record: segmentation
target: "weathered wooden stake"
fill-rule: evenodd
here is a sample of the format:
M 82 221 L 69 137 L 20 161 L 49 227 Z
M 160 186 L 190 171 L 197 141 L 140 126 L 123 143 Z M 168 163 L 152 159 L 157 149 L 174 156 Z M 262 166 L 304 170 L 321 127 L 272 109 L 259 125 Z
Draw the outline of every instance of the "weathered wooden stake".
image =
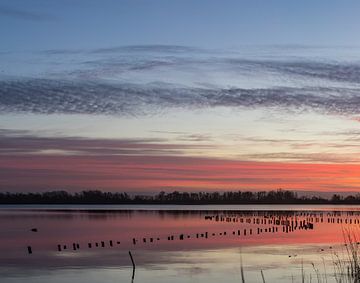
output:
M 133 267 L 132 280 L 134 280 L 135 274 L 135 270 L 136 266 L 132 255 L 130 250 L 129 253 L 129 254 Z

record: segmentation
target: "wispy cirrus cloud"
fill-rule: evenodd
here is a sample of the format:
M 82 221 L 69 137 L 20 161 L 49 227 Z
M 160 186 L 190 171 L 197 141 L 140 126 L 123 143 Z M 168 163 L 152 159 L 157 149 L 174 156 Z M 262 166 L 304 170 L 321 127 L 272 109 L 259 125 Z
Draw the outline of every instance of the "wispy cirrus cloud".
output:
M 211 144 L 191 144 L 171 143 L 165 139 L 155 138 L 133 139 L 97 139 L 70 137 L 42 137 L 33 135 L 25 131 L 20 131 L 0 130 L 0 155 L 72 155 L 113 156 L 140 155 L 144 156 L 149 155 L 158 156 L 171 155 L 175 156 L 180 155 L 185 155 L 193 149 L 209 149 L 213 147 Z
M 237 156 L 240 159 L 248 160 L 267 161 L 290 162 L 313 163 L 317 164 L 321 163 L 336 164 L 355 164 L 359 163 L 360 159 L 353 153 L 326 153 L 316 152 L 312 153 L 300 152 L 273 152 L 271 153 L 245 154 Z
M 176 45 L 170 45 L 154 44 L 152 45 L 128 45 L 107 47 L 90 49 L 49 49 L 40 51 L 37 53 L 46 55 L 77 54 L 81 53 L 88 54 L 106 54 L 137 53 L 157 53 L 162 54 L 166 53 L 171 54 L 180 54 L 184 53 L 187 54 L 193 52 L 206 52 L 206 50 L 200 48 L 188 46 Z
M 12 156 L 46 155 L 53 156 L 57 155 L 70 156 L 147 156 L 155 156 L 159 157 L 170 156 L 194 156 L 192 157 L 207 156 L 213 158 L 225 158 L 229 160 L 240 160 L 250 162 L 268 161 L 285 162 L 310 163 L 323 163 L 334 164 L 338 163 L 351 164 L 356 164 L 360 163 L 359 154 L 356 152 L 359 146 L 356 142 L 348 143 L 332 143 L 316 141 L 277 139 L 267 139 L 252 137 L 243 137 L 238 145 L 241 147 L 247 143 L 256 144 L 261 143 L 262 146 L 270 146 L 265 151 L 263 148 L 262 152 L 251 150 L 247 153 L 238 153 L 232 152 L 230 156 L 225 152 L 221 155 L 222 150 L 227 147 L 220 147 L 211 135 L 205 134 L 194 134 L 182 132 L 172 132 L 176 137 L 166 138 L 118 138 L 110 139 L 56 136 L 39 136 L 34 133 L 26 131 L 19 131 L 0 129 L 0 156 L 14 155 Z M 350 149 L 350 152 L 338 152 L 337 149 Z M 285 151 L 279 151 L 280 146 L 285 147 Z
M 0 6 L 0 15 L 13 18 L 30 21 L 35 21 L 39 22 L 50 21 L 56 20 L 56 17 L 52 15 L 36 12 L 11 8 L 11 7 L 4 6 Z
M 182 53 L 201 52 L 205 52 L 205 50 L 200 48 L 188 46 L 178 45 L 170 45 L 154 44 L 152 45 L 132 45 L 103 48 L 99 48 L 91 50 L 90 52 L 95 53 L 108 53 L 131 52 L 138 52 L 140 53 L 149 52 L 162 53 L 160 54 L 167 53 Z

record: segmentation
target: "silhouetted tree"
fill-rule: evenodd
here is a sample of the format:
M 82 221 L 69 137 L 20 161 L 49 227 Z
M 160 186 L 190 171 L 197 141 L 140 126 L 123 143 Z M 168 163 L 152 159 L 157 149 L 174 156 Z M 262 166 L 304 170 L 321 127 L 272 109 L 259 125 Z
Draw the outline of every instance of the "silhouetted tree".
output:
M 79 192 L 72 194 L 65 191 L 56 191 L 40 193 L 0 193 L 0 204 L 331 204 L 360 204 L 360 194 L 353 196 L 348 196 L 344 198 L 337 194 L 335 194 L 329 199 L 314 196 L 310 197 L 303 196 L 299 198 L 295 192 L 281 189 L 274 191 L 262 191 L 258 192 L 242 191 L 229 191 L 221 193 L 217 192 L 182 192 L 176 191 L 168 193 L 162 192 L 153 196 L 147 195 L 139 195 L 131 196 L 124 192 L 103 192 L 99 190 L 90 190 Z

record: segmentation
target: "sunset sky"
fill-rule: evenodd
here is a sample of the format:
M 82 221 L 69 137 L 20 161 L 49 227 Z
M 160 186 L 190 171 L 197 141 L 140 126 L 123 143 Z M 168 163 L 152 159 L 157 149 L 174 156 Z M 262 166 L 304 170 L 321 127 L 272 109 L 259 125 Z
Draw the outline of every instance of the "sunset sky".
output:
M 300 191 L 353 192 L 360 190 L 360 36 L 360 1 L 305 0 L 241 1 L 147 0 L 109 1 L 1 0 L 0 8 L 0 192 L 96 189 L 133 192 L 229 190 L 268 190 L 280 188 Z

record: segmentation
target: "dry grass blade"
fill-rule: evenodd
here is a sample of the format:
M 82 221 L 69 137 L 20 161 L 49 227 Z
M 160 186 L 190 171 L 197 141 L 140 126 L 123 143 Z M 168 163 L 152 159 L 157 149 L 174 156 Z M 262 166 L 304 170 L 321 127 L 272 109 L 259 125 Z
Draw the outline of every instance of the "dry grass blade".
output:
M 261 274 L 263 283 L 267 282 L 265 280 L 265 279 L 264 275 L 262 270 L 261 269 Z

